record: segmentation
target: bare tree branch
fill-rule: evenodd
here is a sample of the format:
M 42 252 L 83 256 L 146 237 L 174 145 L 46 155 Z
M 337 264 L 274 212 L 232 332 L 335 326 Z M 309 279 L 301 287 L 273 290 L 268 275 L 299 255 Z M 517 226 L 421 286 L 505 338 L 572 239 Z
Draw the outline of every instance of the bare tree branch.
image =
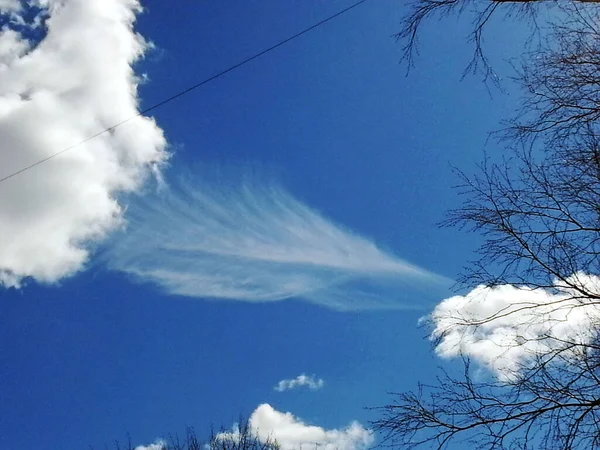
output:
M 502 11 L 514 18 L 531 20 L 534 32 L 538 33 L 536 18 L 542 7 L 558 8 L 555 22 L 548 22 L 538 45 L 524 53 L 515 78 L 523 88 L 521 110 L 497 135 L 508 151 L 501 160 L 486 157 L 475 176 L 457 170 L 462 206 L 450 212 L 443 224 L 481 233 L 485 240 L 459 280 L 465 287 L 510 285 L 523 290 L 545 290 L 549 302 L 520 301 L 478 318 L 455 312 L 446 317 L 449 328 L 435 329 L 434 345 L 439 345 L 455 328 L 474 331 L 494 323 L 507 323 L 507 319 L 519 319 L 513 333 L 547 320 L 543 333 L 521 333 L 508 343 L 506 350 L 517 348 L 528 353 L 511 372 L 490 381 L 474 380 L 468 358 L 464 358 L 464 373 L 458 377 L 445 374 L 433 385 L 420 385 L 417 391 L 394 394 L 392 403 L 376 409 L 382 417 L 372 424 L 385 436 L 386 443 L 404 448 L 444 448 L 451 442 L 469 443 L 470 448 L 495 449 L 547 449 L 566 450 L 600 448 L 600 285 L 589 281 L 600 275 L 600 7 L 591 5 L 600 1 L 416 0 L 398 36 L 404 43 L 404 55 L 412 65 L 419 30 L 424 22 L 470 11 L 476 15 L 471 37 L 476 50 L 469 70 L 482 70 L 486 80 L 494 74 L 482 49 L 482 32 L 493 16 Z M 565 333 L 554 332 L 571 314 L 586 314 L 588 328 Z

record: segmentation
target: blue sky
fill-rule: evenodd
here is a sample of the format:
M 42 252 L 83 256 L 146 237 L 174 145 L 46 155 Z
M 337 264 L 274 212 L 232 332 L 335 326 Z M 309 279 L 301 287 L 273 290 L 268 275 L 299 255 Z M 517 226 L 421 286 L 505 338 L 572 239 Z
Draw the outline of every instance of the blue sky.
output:
M 388 391 L 402 391 L 434 379 L 438 364 L 448 364 L 435 356 L 417 320 L 451 293 L 421 283 L 416 290 L 407 283 L 374 290 L 385 301 L 402 294 L 400 307 L 379 310 L 366 307 L 345 311 L 297 298 L 265 303 L 173 295 L 168 289 L 108 268 L 101 256 L 115 248 L 111 236 L 94 241 L 94 252 L 76 273 L 50 280 L 40 275 L 27 278 L 21 287 L 0 287 L 0 399 L 0 447 L 8 449 L 56 448 L 73 449 L 99 447 L 130 434 L 135 444 L 147 444 L 171 432 L 182 432 L 190 424 L 203 436 L 212 424 L 229 426 L 242 414 L 248 416 L 263 402 L 326 429 L 344 428 L 354 419 L 366 427 L 375 414 L 363 408 L 388 402 Z M 452 165 L 471 172 L 486 150 L 493 155 L 500 151 L 486 137 L 514 109 L 517 97 L 506 81 L 507 92 L 488 92 L 478 77 L 460 78 L 472 52 L 463 38 L 468 32 L 469 20 L 432 23 L 423 30 L 420 56 L 408 77 L 400 60 L 401 47 L 393 38 L 405 11 L 399 1 L 372 0 L 339 18 L 151 113 L 165 134 L 171 156 L 162 173 L 169 184 L 184 176 L 194 183 L 226 172 L 220 184 L 247 175 L 257 184 L 274 182 L 300 203 L 344 232 L 375 242 L 382 252 L 444 277 L 453 278 L 470 259 L 479 239 L 475 234 L 436 227 L 447 209 L 459 205 Z M 134 68 L 148 77 L 139 90 L 141 110 L 195 83 L 349 5 L 348 1 L 287 1 L 168 2 L 147 0 L 134 29 L 155 45 Z M 519 44 L 519 29 L 500 34 L 493 23 L 485 46 L 501 74 Z M 279 381 L 311 373 L 324 380 L 322 389 L 273 390 Z M 151 199 L 153 187 L 135 187 L 115 196 L 133 211 L 140 191 Z M 20 192 L 18 183 L 0 185 L 6 196 Z M 37 173 L 51 173 L 55 165 L 37 166 Z M 208 214 L 197 209 L 200 224 Z M 117 102 L 105 96 L 98 104 Z M 105 71 L 121 70 L 106 64 Z M 135 137 L 146 138 L 142 128 Z M 163 257 L 153 253 L 159 266 Z

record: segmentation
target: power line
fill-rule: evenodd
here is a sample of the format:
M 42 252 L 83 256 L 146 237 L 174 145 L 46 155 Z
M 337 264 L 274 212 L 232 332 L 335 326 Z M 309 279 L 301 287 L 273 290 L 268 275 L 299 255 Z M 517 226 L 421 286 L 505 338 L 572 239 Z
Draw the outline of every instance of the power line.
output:
M 24 172 L 34 167 L 46 162 L 87 142 L 113 130 L 122 125 L 138 117 L 145 115 L 150 112 L 226 74 L 258 58 L 317 28 L 366 2 L 367 0 L 361 0 L 353 4 L 299 32 L 279 42 L 274 45 L 251 56 L 210 77 L 203 80 L 145 109 L 130 117 L 87 138 L 69 147 L 63 149 L 49 156 L 27 166 L 0 179 L 1 183 Z

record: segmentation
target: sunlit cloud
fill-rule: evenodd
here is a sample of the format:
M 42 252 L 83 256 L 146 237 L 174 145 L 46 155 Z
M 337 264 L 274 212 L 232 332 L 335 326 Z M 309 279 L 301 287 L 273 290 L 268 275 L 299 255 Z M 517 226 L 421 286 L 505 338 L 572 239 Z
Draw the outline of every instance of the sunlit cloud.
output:
M 180 182 L 133 201 L 126 215 L 128 226 L 111 243 L 105 255 L 109 268 L 130 274 L 140 280 L 154 283 L 169 293 L 192 297 L 262 302 L 299 298 L 340 310 L 384 308 L 419 308 L 427 306 L 427 301 L 442 299 L 450 280 L 409 263 L 381 249 L 371 241 L 333 223 L 318 212 L 295 198 L 278 185 L 249 177 L 219 178 L 197 174 L 195 182 Z
M 307 424 L 303 421 L 289 412 L 280 412 L 267 403 L 258 406 L 249 419 L 249 432 L 263 443 L 275 441 L 282 450 L 292 450 L 304 448 L 309 448 L 323 450 L 362 450 L 371 446 L 374 441 L 373 433 L 356 421 L 351 422 L 345 429 L 326 429 L 319 426 Z M 216 438 L 228 441 L 239 442 L 240 434 L 239 427 L 234 426 L 232 432 L 224 432 L 217 434 Z
M 163 450 L 167 448 L 167 444 L 165 440 L 160 439 L 151 444 L 145 446 L 143 445 L 138 446 L 133 450 Z
M 479 286 L 466 294 L 447 298 L 438 305 L 429 317 L 433 325 L 432 338 L 438 341 L 436 352 L 441 357 L 450 358 L 462 355 L 470 358 L 502 379 L 508 379 L 517 374 L 539 355 L 546 354 L 571 344 L 588 343 L 596 336 L 595 331 L 600 320 L 600 306 L 595 298 L 582 297 L 572 286 L 581 286 L 585 291 L 600 293 L 600 277 L 577 273 L 568 279 L 569 286 L 557 281 L 552 289 L 538 289 L 508 285 L 493 287 Z
M 137 0 L 0 0 L 0 105 L 0 179 L 48 157 L 138 113 L 138 84 L 141 78 L 135 74 L 133 67 L 150 46 L 134 29 L 135 18 L 142 8 Z M 167 158 L 166 141 L 161 130 L 151 118 L 140 116 L 45 163 L 4 181 L 0 187 L 0 287 L 18 287 L 26 277 L 44 283 L 54 283 L 83 269 L 90 259 L 94 247 L 122 224 L 122 206 L 117 198 L 122 194 L 134 192 L 141 188 L 157 166 Z M 38 42 L 31 41 L 33 27 L 42 38 Z

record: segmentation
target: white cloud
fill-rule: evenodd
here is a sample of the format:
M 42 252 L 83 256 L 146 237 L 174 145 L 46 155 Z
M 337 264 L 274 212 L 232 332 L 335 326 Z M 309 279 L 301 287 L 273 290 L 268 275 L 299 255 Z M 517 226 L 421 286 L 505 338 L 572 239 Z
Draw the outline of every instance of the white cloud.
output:
M 19 23 L 18 1 L 0 0 L 0 9 L 5 12 L 12 11 L 11 21 L 0 33 L 0 178 L 53 154 L 137 113 L 137 80 L 131 65 L 142 56 L 148 44 L 132 29 L 140 5 L 137 0 L 44 0 L 36 3 L 47 14 L 45 39 L 33 46 L 19 33 L 19 25 L 12 29 L 10 23 Z M 137 191 L 156 164 L 166 159 L 165 138 L 152 119 L 139 117 L 116 129 L 0 184 L 0 285 L 15 286 L 28 276 L 42 282 L 54 282 L 81 269 L 89 257 L 91 248 L 122 223 L 122 208 L 117 199 L 119 193 Z
M 351 423 L 344 429 L 325 429 L 321 427 L 307 424 L 288 412 L 284 413 L 276 410 L 268 404 L 261 404 L 250 416 L 249 423 L 251 432 L 262 442 L 269 440 L 275 440 L 280 445 L 282 450 L 298 450 L 304 448 L 313 449 L 317 447 L 321 450 L 360 450 L 369 447 L 374 441 L 372 434 L 359 423 L 355 421 Z M 239 430 L 234 426 L 234 433 L 220 433 L 216 438 L 233 439 L 239 438 Z
M 6 27 L 0 30 L 0 65 L 4 63 L 9 63 L 25 53 L 29 48 L 29 42 L 23 39 L 20 34 L 16 31 Z
M 21 8 L 21 4 L 20 0 L 0 0 L 0 14 L 2 14 L 19 11 Z
M 195 178 L 203 183 L 194 185 L 183 183 L 160 190 L 158 194 L 139 199 L 129 206 L 127 217 L 130 226 L 110 246 L 106 255 L 109 267 L 157 284 L 170 293 L 191 297 L 233 299 L 245 301 L 275 301 L 295 297 L 343 310 L 370 308 L 420 308 L 426 295 L 439 299 L 446 291 L 448 280 L 386 253 L 370 241 L 336 225 L 274 184 L 250 179 L 215 179 L 208 173 L 195 174 Z
M 290 390 L 305 386 L 312 390 L 317 390 L 321 389 L 324 385 L 324 380 L 320 378 L 316 378 L 314 375 L 308 376 L 306 374 L 302 374 L 293 379 L 286 379 L 280 380 L 274 389 L 279 392 L 283 392 L 287 390 Z
M 149 445 L 145 446 L 138 446 L 133 450 L 162 450 L 166 448 L 167 446 L 166 441 L 162 440 L 158 440 L 153 443 Z
M 600 317 L 600 306 L 597 301 L 582 297 L 571 287 L 557 283 L 552 290 L 527 288 L 505 285 L 493 288 L 478 287 L 464 296 L 455 296 L 442 301 L 429 317 L 435 326 L 432 337 L 441 340 L 436 348 L 437 354 L 443 357 L 454 357 L 462 354 L 469 357 L 493 371 L 501 378 L 512 377 L 535 356 L 559 349 L 566 342 L 589 342 Z M 591 292 L 600 293 L 600 278 L 577 273 L 569 279 L 570 286 L 580 286 Z

